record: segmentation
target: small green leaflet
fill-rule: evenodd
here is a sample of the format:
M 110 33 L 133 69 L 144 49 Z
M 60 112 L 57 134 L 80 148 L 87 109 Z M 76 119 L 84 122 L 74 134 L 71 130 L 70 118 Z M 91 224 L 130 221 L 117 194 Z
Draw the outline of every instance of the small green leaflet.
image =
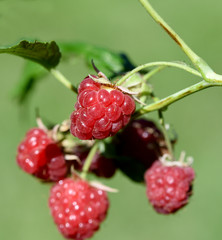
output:
M 46 68 L 48 70 L 56 67 L 60 61 L 61 57 L 60 50 L 64 56 L 63 60 L 73 56 L 76 58 L 83 58 L 89 68 L 93 69 L 91 61 L 93 60 L 97 68 L 104 73 L 110 78 L 112 79 L 121 75 L 128 71 L 132 70 L 134 66 L 126 55 L 121 53 L 117 53 L 108 49 L 101 47 L 96 46 L 92 44 L 80 42 L 61 42 L 57 44 L 53 41 L 49 43 L 45 43 L 37 41 L 32 42 L 24 40 L 18 44 L 10 47 L 4 47 L 0 48 L 0 53 L 4 53 L 11 54 L 22 57 L 31 61 L 26 62 L 22 75 L 13 90 L 13 97 L 17 99 L 20 103 L 24 102 L 29 94 L 34 88 L 36 83 L 43 77 L 47 74 Z
M 25 40 L 23 40 L 17 45 L 9 47 L 4 48 L 0 48 L 0 53 L 6 53 L 11 54 L 25 58 L 38 63 L 40 64 L 48 70 L 57 66 L 60 60 L 61 56 L 61 54 L 58 45 L 53 41 L 49 43 L 44 43 L 36 41 L 34 42 L 29 42 Z

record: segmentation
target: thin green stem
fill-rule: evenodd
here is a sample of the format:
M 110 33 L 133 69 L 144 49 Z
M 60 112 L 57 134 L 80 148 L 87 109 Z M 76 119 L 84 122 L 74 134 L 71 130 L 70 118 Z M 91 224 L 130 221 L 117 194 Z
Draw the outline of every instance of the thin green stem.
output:
M 141 108 L 134 113 L 133 118 L 136 118 L 140 116 L 149 112 L 157 110 L 162 109 L 179 100 L 189 95 L 204 89 L 209 87 L 216 86 L 222 86 L 222 84 L 214 83 L 209 83 L 203 80 L 203 81 L 200 82 L 184 89 L 169 96 L 158 101 Z
M 172 161 L 174 158 L 173 150 L 171 142 L 167 132 L 164 119 L 163 114 L 161 110 L 158 110 L 159 120 L 162 127 L 162 130 L 164 137 L 167 147 L 167 148 L 169 152 L 169 154 L 171 158 Z
M 65 77 L 59 70 L 55 69 L 51 69 L 50 72 L 53 76 L 67 88 L 76 93 L 78 93 L 78 92 L 77 88 L 73 85 L 72 86 L 71 82 L 67 79 Z
M 169 62 L 159 61 L 157 62 L 153 62 L 144 64 L 139 66 L 135 68 L 131 71 L 129 72 L 125 75 L 118 81 L 117 81 L 116 85 L 118 86 L 125 82 L 126 80 L 134 74 L 138 72 L 143 69 L 150 67 L 159 66 L 174 67 L 182 69 L 188 72 L 197 76 L 201 77 L 201 74 L 199 72 L 192 68 L 184 64 L 175 62 Z
M 167 67 L 168 66 L 161 66 L 157 67 L 153 69 L 143 76 L 143 78 L 146 82 L 147 81 L 154 75 Z
M 205 81 L 210 82 L 218 82 L 218 83 L 222 82 L 222 75 L 216 74 L 205 61 L 196 54 L 183 40 L 163 19 L 154 9 L 151 5 L 148 0 L 139 0 L 140 2 L 146 10 L 157 23 L 166 31 L 169 35 L 180 47 L 190 59 L 201 74 Z
M 99 146 L 99 142 L 97 141 L 96 141 L 93 146 L 90 150 L 90 151 L 86 159 L 82 170 L 81 177 L 84 179 L 86 179 L 86 176 L 92 162 L 93 158 L 97 151 Z

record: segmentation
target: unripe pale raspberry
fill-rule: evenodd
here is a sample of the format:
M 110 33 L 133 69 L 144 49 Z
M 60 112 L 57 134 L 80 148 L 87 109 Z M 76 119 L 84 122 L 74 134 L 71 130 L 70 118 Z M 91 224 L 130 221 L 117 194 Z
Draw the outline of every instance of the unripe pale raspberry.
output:
M 43 130 L 39 128 L 34 128 L 29 130 L 26 135 L 23 141 L 19 145 L 16 159 L 19 166 L 26 172 L 46 181 L 57 181 L 65 177 L 67 173 L 67 168 L 65 160 L 60 148 L 52 139 L 48 137 L 47 133 Z
M 78 101 L 75 107 L 75 111 L 71 115 L 71 125 L 70 130 L 72 134 L 82 140 L 97 139 L 103 139 L 110 136 L 114 135 L 129 122 L 131 114 L 135 111 L 135 102 L 130 96 L 111 86 L 106 86 L 97 82 L 96 82 L 89 77 L 87 77 L 79 84 L 78 95 Z
M 101 222 L 105 219 L 109 205 L 109 201 L 106 193 L 102 190 L 93 187 L 89 185 L 86 181 L 82 180 L 74 180 L 70 178 L 66 178 L 68 179 L 60 180 L 51 190 L 49 200 L 49 205 L 54 221 L 62 235 L 67 238 L 72 239 L 79 240 L 83 240 L 90 237 L 99 229 Z
M 194 180 L 195 176 L 194 170 L 190 167 L 168 166 L 163 165 L 158 159 L 151 167 L 151 168 L 146 171 L 145 175 L 145 179 L 147 188 L 146 193 L 148 198 L 150 202 L 158 213 L 167 214 L 173 213 L 175 212 L 188 203 L 189 198 L 192 193 L 192 181 Z

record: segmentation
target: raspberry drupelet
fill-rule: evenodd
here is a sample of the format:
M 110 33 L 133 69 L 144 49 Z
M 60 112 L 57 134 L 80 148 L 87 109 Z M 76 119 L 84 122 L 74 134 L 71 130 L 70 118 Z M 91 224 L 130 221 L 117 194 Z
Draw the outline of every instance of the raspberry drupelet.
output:
M 46 181 L 57 181 L 65 177 L 67 173 L 67 168 L 65 160 L 62 152 L 58 145 L 49 137 L 45 131 L 39 128 L 33 128 L 27 132 L 25 138 L 19 145 L 16 159 L 19 166 L 26 172 Z
M 152 166 L 146 171 L 145 175 L 145 179 L 147 188 L 146 193 L 148 198 L 150 202 L 158 213 L 167 214 L 173 213 L 175 212 L 188 203 L 189 198 L 192 193 L 192 181 L 194 180 L 195 176 L 194 170 L 190 167 L 186 166 L 165 166 L 162 162 L 158 160 L 158 161 L 154 162 Z
M 99 229 L 101 222 L 105 219 L 108 209 L 109 205 L 109 201 L 107 195 L 105 191 L 95 188 L 91 186 L 84 180 L 75 180 L 71 178 L 67 178 L 59 181 L 56 185 L 52 187 L 50 194 L 49 201 L 49 205 L 54 221 L 62 235 L 66 238 L 78 240 L 83 240 L 90 237 Z
M 110 136 L 114 135 L 129 122 L 131 115 L 135 109 L 135 102 L 129 95 L 125 94 L 116 88 L 111 85 L 107 86 L 104 84 L 99 83 L 93 80 L 88 76 L 80 84 L 78 90 L 78 97 L 77 102 L 75 105 L 75 111 L 71 115 L 71 125 L 70 130 L 72 134 L 82 140 L 97 139 L 103 139 Z

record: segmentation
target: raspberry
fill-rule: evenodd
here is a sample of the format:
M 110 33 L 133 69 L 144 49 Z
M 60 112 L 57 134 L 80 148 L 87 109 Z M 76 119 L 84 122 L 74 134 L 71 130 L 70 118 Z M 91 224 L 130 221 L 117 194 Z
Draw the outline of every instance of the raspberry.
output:
M 131 121 L 122 132 L 116 135 L 116 139 L 114 139 L 114 144 L 117 151 L 116 155 L 118 156 L 116 163 L 121 170 L 132 179 L 139 182 L 144 182 L 144 173 L 153 163 L 157 159 L 162 155 L 163 148 L 165 147 L 164 137 L 161 131 L 157 127 L 154 122 L 142 119 Z
M 109 205 L 109 201 L 107 195 L 104 191 L 90 186 L 86 181 L 82 180 L 74 180 L 70 178 L 68 178 L 59 181 L 56 185 L 52 187 L 50 194 L 49 201 L 49 206 L 55 223 L 60 231 L 64 237 L 77 240 L 82 240 L 91 237 L 99 228 L 101 222 L 105 219 Z
M 46 132 L 39 128 L 34 128 L 29 130 L 26 135 L 24 140 L 20 144 L 18 147 L 18 151 L 16 159 L 19 166 L 26 172 L 46 181 L 56 181 L 65 177 L 67 172 L 67 168 L 65 160 L 61 151 L 58 145 L 50 138 L 48 136 Z
M 194 170 L 190 167 L 169 166 L 165 166 L 158 160 L 152 165 L 150 169 L 147 170 L 144 177 L 146 182 L 147 188 L 146 193 L 148 198 L 150 202 L 158 213 L 167 214 L 173 213 L 188 203 L 188 199 L 192 192 L 192 182 L 195 176 Z
M 120 138 L 119 145 L 120 143 L 119 149 L 123 155 L 128 155 L 140 161 L 148 169 L 152 164 L 161 154 L 160 143 L 164 138 L 162 133 L 157 127 L 154 122 L 143 119 L 138 120 L 134 120 L 125 128 L 123 132 L 119 134 L 119 140 Z
M 89 172 L 91 172 L 100 177 L 110 178 L 115 174 L 116 168 L 114 161 L 110 158 L 107 158 L 99 153 L 97 151 L 93 158 L 92 162 L 89 169 Z M 82 163 L 80 163 L 76 161 L 73 162 L 74 166 L 75 169 L 81 171 L 85 161 L 88 155 L 90 149 L 82 146 L 77 146 L 76 148 L 75 146 L 74 152 L 79 158 L 81 162 Z
M 79 85 L 78 94 L 78 101 L 75 107 L 75 111 L 71 115 L 71 126 L 70 130 L 72 134 L 82 140 L 97 139 L 103 139 L 110 136 L 114 135 L 129 122 L 131 114 L 135 111 L 135 104 L 132 98 L 129 96 L 111 86 L 107 86 L 94 81 L 90 77 L 86 77 Z

